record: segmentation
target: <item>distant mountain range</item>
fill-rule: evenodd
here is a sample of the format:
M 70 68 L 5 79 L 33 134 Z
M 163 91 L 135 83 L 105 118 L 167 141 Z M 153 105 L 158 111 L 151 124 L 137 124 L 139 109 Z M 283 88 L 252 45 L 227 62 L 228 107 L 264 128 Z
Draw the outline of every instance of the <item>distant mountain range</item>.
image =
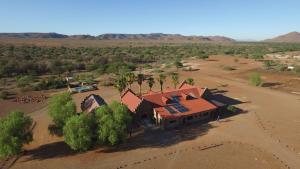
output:
M 24 39 L 28 38 L 51 39 L 75 39 L 98 40 L 147 40 L 170 41 L 182 41 L 205 42 L 234 42 L 237 41 L 229 37 L 219 36 L 186 36 L 178 34 L 151 33 L 149 34 L 116 34 L 118 33 L 102 34 L 97 36 L 85 35 L 67 35 L 55 33 L 0 33 L 0 38 L 17 38 Z M 279 36 L 274 38 L 263 40 L 263 42 L 281 42 L 300 43 L 300 32 L 292 32 L 287 34 Z
M 283 42 L 296 43 L 300 43 L 300 33 L 298 32 L 290 32 L 290 33 L 283 35 L 278 36 L 274 38 L 265 40 L 265 42 Z
M 175 40 L 194 41 L 202 41 L 223 42 L 233 42 L 236 40 L 227 37 L 219 36 L 186 36 L 178 34 L 165 34 L 161 33 L 139 34 L 104 34 L 96 36 L 86 35 L 69 35 L 71 36 L 55 33 L 0 33 L 0 38 L 45 38 L 60 39 L 64 38 L 73 39 L 79 39 L 100 40 L 166 40 L 171 41 Z

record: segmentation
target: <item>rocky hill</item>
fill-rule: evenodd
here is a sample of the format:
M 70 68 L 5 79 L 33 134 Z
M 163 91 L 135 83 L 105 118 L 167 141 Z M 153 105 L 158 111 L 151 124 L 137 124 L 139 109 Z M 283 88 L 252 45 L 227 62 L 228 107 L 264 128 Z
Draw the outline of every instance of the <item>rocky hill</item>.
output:
M 265 40 L 265 42 L 285 42 L 296 43 L 300 43 L 300 33 L 298 32 L 293 32 L 283 35 L 270 39 Z
M 55 33 L 0 33 L 0 38 L 21 38 L 19 39 L 28 38 L 38 38 L 43 39 L 52 38 L 56 39 L 57 38 L 74 39 L 78 39 L 99 40 L 149 40 L 176 41 L 202 41 L 221 42 L 233 42 L 236 40 L 227 37 L 219 36 L 186 36 L 178 34 L 165 34 L 161 33 L 139 34 L 104 34 L 96 36 L 86 35 L 69 35 L 71 36 Z

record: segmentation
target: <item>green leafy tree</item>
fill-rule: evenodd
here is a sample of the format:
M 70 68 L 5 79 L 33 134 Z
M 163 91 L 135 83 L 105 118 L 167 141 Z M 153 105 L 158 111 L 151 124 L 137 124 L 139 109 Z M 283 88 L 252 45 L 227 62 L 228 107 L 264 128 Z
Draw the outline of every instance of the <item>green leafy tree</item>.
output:
M 166 80 L 166 75 L 164 74 L 159 74 L 159 77 L 157 79 L 158 83 L 159 81 L 161 92 L 163 92 L 163 85 Z
M 1 119 L 0 120 L 0 157 L 6 157 L 10 156 L 15 155 L 21 152 L 23 145 L 26 144 L 30 143 L 32 140 L 32 134 L 31 129 L 33 121 L 32 120 L 29 116 L 25 116 L 23 112 L 18 111 L 14 111 L 14 112 L 9 113 L 9 115 Z
M 66 93 L 63 93 L 55 95 L 51 98 L 50 99 L 48 105 L 48 112 L 54 123 L 54 125 L 50 125 L 49 128 L 49 130 L 51 134 L 61 135 L 62 134 L 62 130 L 65 124 L 68 119 L 76 114 L 76 106 L 71 97 L 70 93 L 64 92 Z
M 190 85 L 194 85 L 195 83 L 193 78 L 187 78 L 186 81 L 186 83 Z
M 139 86 L 140 96 L 142 93 L 142 84 L 144 80 L 144 74 L 139 73 L 137 76 L 137 82 Z
M 178 73 L 172 73 L 171 76 L 172 82 L 174 86 L 175 90 L 176 89 L 178 84 L 179 84 L 179 77 Z
M 84 114 L 83 114 L 76 116 L 76 115 L 69 118 L 63 128 L 64 139 L 67 144 L 71 147 L 71 149 L 78 151 L 86 151 L 91 147 L 92 143 L 93 132 L 92 129 L 92 123 L 90 117 Z
M 113 101 L 110 105 L 106 105 L 102 106 L 97 109 L 96 108 L 95 114 L 96 120 L 98 124 L 98 139 L 101 144 L 106 144 L 115 145 L 125 141 L 127 137 L 127 133 L 130 123 L 131 125 L 132 118 L 127 107 L 124 105 L 120 103 Z
M 149 85 L 149 90 L 151 91 L 153 86 L 155 83 L 155 81 L 153 77 L 149 77 L 147 81 L 148 87 Z
M 259 73 L 255 72 L 251 74 L 250 77 L 250 81 L 252 85 L 256 86 L 260 86 L 262 82 L 261 77 L 261 75 Z
M 121 75 L 115 80 L 114 87 L 119 91 L 120 95 L 121 95 L 124 90 L 126 89 L 127 85 L 127 84 L 126 80 L 124 76 Z
M 131 89 L 131 86 L 135 80 L 135 74 L 133 72 L 129 72 L 125 74 L 126 80 L 128 84 L 130 89 Z

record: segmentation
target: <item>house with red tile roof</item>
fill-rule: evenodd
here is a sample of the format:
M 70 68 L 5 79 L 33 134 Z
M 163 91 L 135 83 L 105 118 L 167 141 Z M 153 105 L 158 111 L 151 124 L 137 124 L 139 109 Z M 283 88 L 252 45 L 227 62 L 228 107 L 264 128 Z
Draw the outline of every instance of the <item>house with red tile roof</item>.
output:
M 129 89 L 121 96 L 121 102 L 126 105 L 133 114 L 136 120 L 140 120 L 144 118 L 150 118 L 154 120 L 157 125 L 161 125 L 165 127 L 174 127 L 183 124 L 192 123 L 198 121 L 208 121 L 210 118 L 215 116 L 218 105 L 211 102 L 206 99 L 206 96 L 209 95 L 209 90 L 206 88 L 201 88 L 189 85 L 185 82 L 183 82 L 178 89 L 169 89 L 163 92 L 156 92 L 150 91 L 149 93 L 143 94 L 139 96 Z

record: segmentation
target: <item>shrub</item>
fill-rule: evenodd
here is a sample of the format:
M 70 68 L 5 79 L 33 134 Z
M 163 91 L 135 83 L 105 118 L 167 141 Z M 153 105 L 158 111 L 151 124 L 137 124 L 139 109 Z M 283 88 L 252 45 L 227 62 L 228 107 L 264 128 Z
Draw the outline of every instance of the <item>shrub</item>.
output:
M 300 75 L 300 66 L 296 66 L 295 68 L 295 72 L 299 75 Z
M 270 60 L 265 60 L 263 63 L 265 68 L 268 69 L 270 69 L 274 64 L 274 62 Z
M 275 69 L 278 71 L 284 71 L 288 68 L 283 64 L 279 64 L 277 65 L 276 65 Z
M 27 76 L 22 76 L 17 78 L 17 86 L 21 88 L 24 88 L 28 86 L 32 83 L 33 79 L 33 77 L 31 76 L 25 75 Z
M 8 94 L 10 94 L 6 91 L 0 91 L 0 99 L 7 99 L 8 98 Z
M 229 66 L 223 66 L 223 69 L 227 71 L 231 71 L 236 70 L 236 68 Z
M 178 60 L 177 59 L 174 63 L 175 67 L 178 69 L 183 67 L 183 64 Z
M 18 111 L 14 111 L 14 112 L 9 113 L 9 115 L 0 120 L 0 157 L 6 157 L 14 155 L 20 153 L 24 144 L 27 144 L 32 141 L 32 134 L 31 130 L 32 124 L 32 120 L 29 116 L 25 116 L 23 112 Z
M 36 84 L 34 87 L 35 90 L 43 90 L 56 89 L 63 88 L 67 86 L 67 83 L 65 79 L 64 81 L 64 79 L 53 76 L 50 77 L 45 80 L 46 79 L 44 79 Z
M 260 74 L 255 72 L 256 73 L 252 73 L 250 76 L 250 81 L 252 85 L 256 86 L 260 86 L 262 82 L 261 77 L 261 75 Z
M 230 104 L 227 108 L 228 111 L 232 113 L 236 113 L 237 112 L 237 108 L 231 105 Z
M 91 147 L 92 143 L 92 130 L 91 126 L 92 124 L 91 119 L 86 115 L 82 114 L 78 116 L 73 116 L 68 119 L 64 127 L 63 128 L 64 139 L 67 144 L 71 147 L 71 149 L 78 151 L 85 151 L 89 149 Z
M 188 78 L 185 80 L 187 84 L 192 85 L 196 84 L 195 83 L 193 78 Z

